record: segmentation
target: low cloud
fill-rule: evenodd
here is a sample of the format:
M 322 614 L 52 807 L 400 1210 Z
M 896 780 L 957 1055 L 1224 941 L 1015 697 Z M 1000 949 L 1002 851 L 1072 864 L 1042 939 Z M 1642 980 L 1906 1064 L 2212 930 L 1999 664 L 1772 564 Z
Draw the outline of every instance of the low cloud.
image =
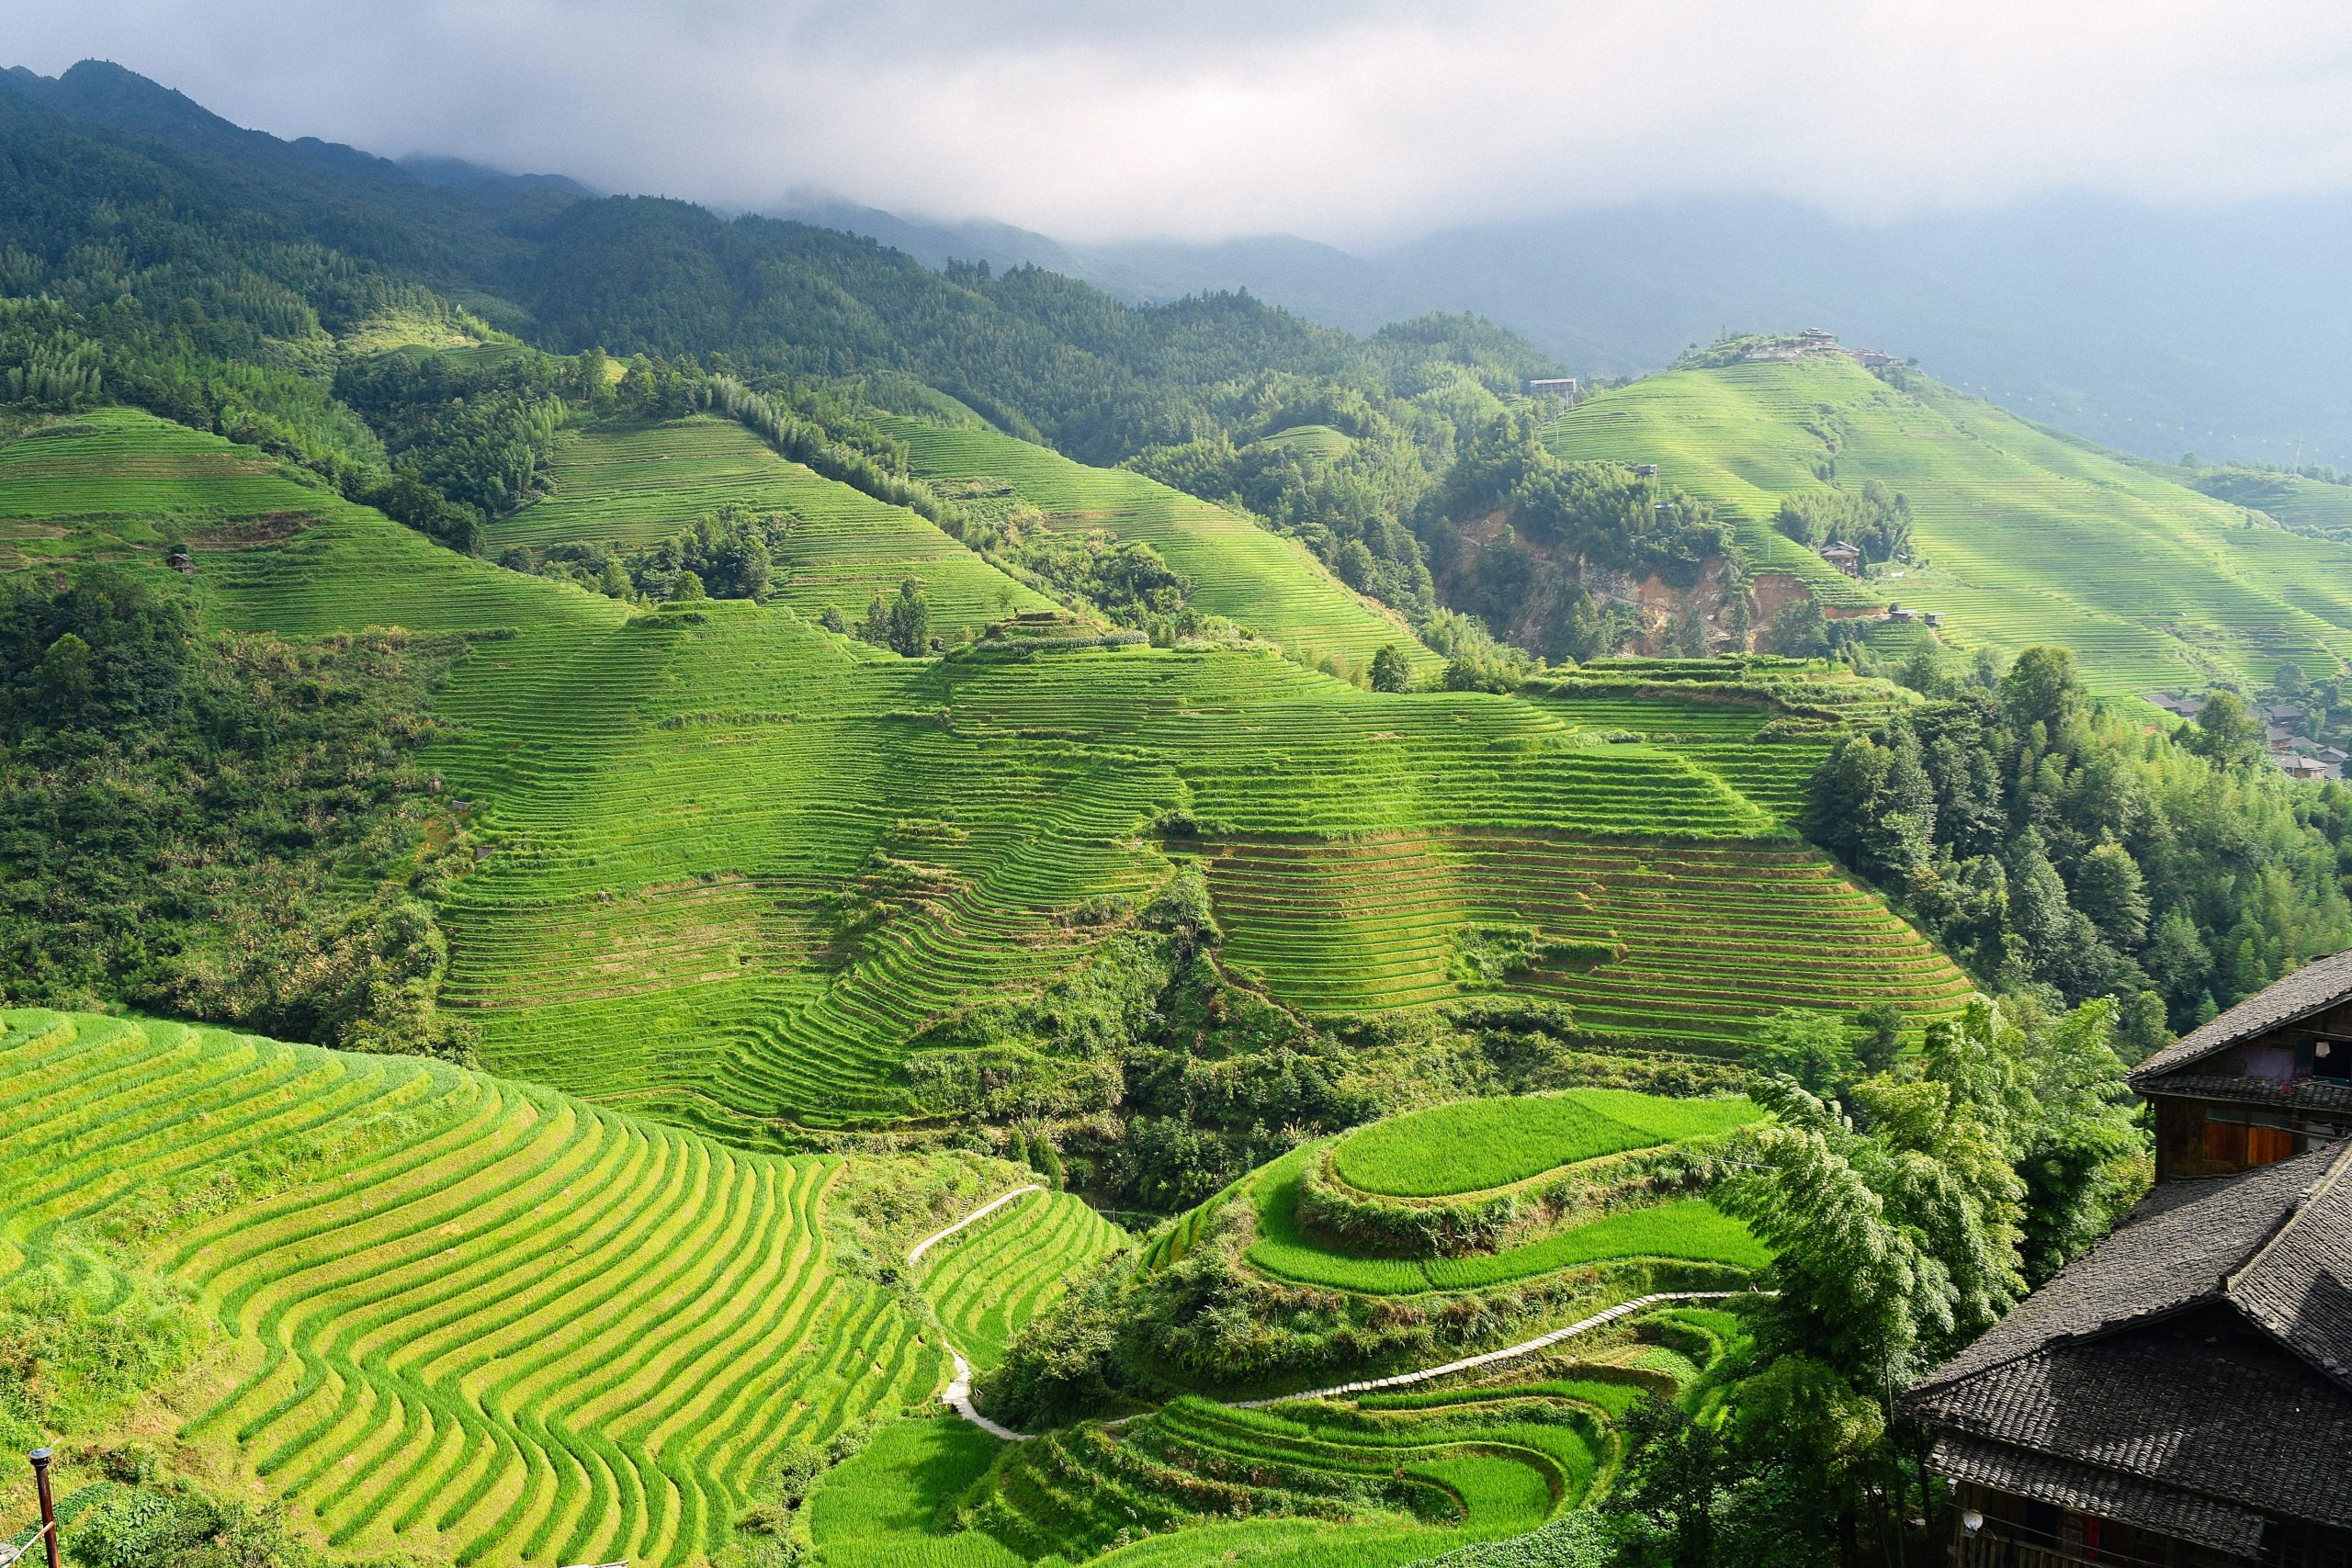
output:
M 1290 231 L 1345 243 L 1373 243 L 1448 224 L 1661 196 L 1780 195 L 1863 220 L 2082 189 L 2170 203 L 2352 187 L 2352 10 L 2330 0 L 2279 0 L 2255 12 L 2215 1 L 1939 0 L 1456 0 L 1449 6 L 1180 0 L 1147 8 L 1049 0 L 875 0 L 871 3 L 426 0 L 407 6 L 278 0 L 19 0 L 0 52 L 52 73 L 83 55 L 115 59 L 241 122 L 283 135 L 317 135 L 391 154 L 436 152 L 744 209 L 813 188 L 917 216 L 995 218 L 1077 240 Z

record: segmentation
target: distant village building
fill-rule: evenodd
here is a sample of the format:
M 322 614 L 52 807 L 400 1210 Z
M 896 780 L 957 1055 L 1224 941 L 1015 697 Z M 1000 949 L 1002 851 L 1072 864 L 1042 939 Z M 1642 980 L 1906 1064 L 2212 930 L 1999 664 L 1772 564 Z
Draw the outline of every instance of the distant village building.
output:
M 1863 555 L 1860 548 L 1849 544 L 1833 540 L 1820 547 L 1819 554 L 1823 559 L 1848 576 L 1860 577 Z
M 1526 393 L 1532 397 L 1549 397 L 1573 400 L 1580 390 L 1579 380 L 1575 378 L 1532 378 L 1526 382 Z
M 186 576 L 193 576 L 195 571 L 194 561 L 187 550 L 174 550 L 167 558 L 167 566 L 175 571 Z
M 1921 618 L 1924 625 L 1929 627 L 1940 627 L 1942 624 L 1940 614 L 1937 612 L 1926 612 Z
M 2340 764 L 2332 764 L 2297 751 L 2274 752 L 2274 759 L 2288 776 L 2300 782 L 2325 782 L 2342 777 Z
M 2158 1187 L 2107 1238 L 2027 1298 L 2001 1325 L 1905 1393 L 1902 1404 L 1932 1436 L 1928 1466 L 1958 1489 L 1951 1561 L 1960 1568 L 2063 1568 L 2109 1563 L 2162 1568 L 2329 1568 L 2352 1562 L 2352 951 L 2314 962 L 2219 1016 L 2139 1066 L 2129 1081 L 2156 1110 Z
M 1877 367 L 1899 365 L 1903 363 L 1899 356 L 1873 349 L 1856 349 L 1852 351 L 1852 357 L 1864 367 Z
M 1657 463 L 1645 463 L 1634 466 L 1634 470 L 1637 477 L 1647 479 L 1657 479 L 1660 473 L 1659 467 Z

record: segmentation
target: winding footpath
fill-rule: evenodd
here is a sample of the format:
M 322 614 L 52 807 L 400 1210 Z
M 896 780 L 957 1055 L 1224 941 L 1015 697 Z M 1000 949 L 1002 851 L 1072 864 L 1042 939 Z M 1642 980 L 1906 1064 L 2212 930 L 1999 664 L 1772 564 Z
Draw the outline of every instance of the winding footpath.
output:
M 996 1438 L 1011 1441 L 1028 1441 L 1030 1435 L 1014 1431 L 979 1414 L 971 1398 L 971 1369 L 960 1350 L 943 1337 L 943 1345 L 949 1352 L 952 1364 L 952 1378 L 940 1398 L 961 1416 Z M 907 1264 L 913 1267 L 929 1248 L 1028 1193 L 1043 1190 L 1041 1184 L 1030 1183 L 1011 1189 L 955 1223 L 916 1243 L 907 1253 Z
M 1234 1408 L 1257 1409 L 1297 1401 L 1335 1397 L 1407 1386 L 1510 1360 L 1551 1347 L 1648 1308 L 1673 1302 L 1716 1300 L 1756 1292 L 1724 1291 L 1658 1292 L 1623 1302 L 1575 1323 L 1517 1344 L 1419 1371 L 1288 1393 L 1267 1399 L 1217 1402 Z M 1033 1435 L 1016 1432 L 981 1415 L 971 1400 L 969 1366 L 958 1349 L 942 1339 L 951 1357 L 953 1375 L 941 1399 L 964 1418 L 1002 1440 L 1027 1441 Z M 1010 1190 L 961 1219 L 917 1243 L 906 1255 L 911 1267 L 930 1247 L 1028 1192 L 1044 1190 L 1033 1182 Z M 1132 1415 L 1105 1424 L 1114 1426 L 1137 1418 Z

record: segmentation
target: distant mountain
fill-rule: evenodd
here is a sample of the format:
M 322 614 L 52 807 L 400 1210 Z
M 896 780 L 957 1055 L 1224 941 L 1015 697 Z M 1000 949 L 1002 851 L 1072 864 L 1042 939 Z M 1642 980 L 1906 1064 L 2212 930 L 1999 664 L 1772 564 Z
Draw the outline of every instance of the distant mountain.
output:
M 1841 222 L 1785 201 L 1720 199 L 1633 205 L 1440 232 L 1363 255 L 1280 234 L 1197 246 L 1161 242 L 1080 246 L 1000 224 L 927 225 L 842 203 L 804 203 L 787 215 L 872 235 L 937 265 L 949 258 L 1044 265 L 1136 301 L 1238 287 L 1312 318 L 1357 332 L 1434 310 L 1477 311 L 1512 328 L 1586 375 L 1620 376 L 1660 368 L 1688 345 L 1733 331 L 1826 326 L 1847 339 L 1918 359 L 1942 379 L 2122 449 L 2169 459 L 2184 452 L 2278 462 L 2352 463 L 2352 313 L 2342 309 L 2342 257 L 2352 242 L 2352 199 L 2271 200 L 2172 211 L 2086 196 L 1871 226 Z
M 594 197 L 600 193 L 572 178 L 561 175 L 517 174 L 505 172 L 454 157 L 414 155 L 398 160 L 399 167 L 419 181 L 434 186 L 488 187 L 510 191 L 551 189 L 580 197 Z

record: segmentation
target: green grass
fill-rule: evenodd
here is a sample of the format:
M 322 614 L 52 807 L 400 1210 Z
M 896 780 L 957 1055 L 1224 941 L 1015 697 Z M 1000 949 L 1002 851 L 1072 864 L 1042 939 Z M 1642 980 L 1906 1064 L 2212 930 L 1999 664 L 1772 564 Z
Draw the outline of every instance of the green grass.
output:
M 1260 447 L 1293 453 L 1302 457 L 1329 461 L 1343 456 L 1355 447 L 1354 439 L 1340 430 L 1327 424 L 1302 424 L 1284 428 L 1261 437 L 1252 444 Z
M 1760 569 L 1787 570 L 1815 586 L 1831 605 L 1900 602 L 1942 614 L 1947 641 L 2009 652 L 2036 642 L 2071 647 L 2095 691 L 2116 694 L 2177 688 L 2223 677 L 2259 683 L 2284 660 L 2326 670 L 2352 652 L 2352 545 L 2250 525 L 2243 510 L 2088 445 L 2026 423 L 1977 400 L 1928 383 L 1916 394 L 1899 391 L 1849 362 L 1827 360 L 1677 371 L 1599 394 L 1564 415 L 1549 431 L 1553 448 L 1564 457 L 1658 462 L 1664 479 L 1713 501 L 1736 520 L 1738 541 Z M 1864 586 L 1841 578 L 1770 527 L 1783 495 L 1822 487 L 1825 468 L 1847 488 L 1876 477 L 1911 499 L 1917 547 L 1931 567 Z
M 59 559 L 116 553 L 161 577 L 160 530 L 199 523 L 239 549 L 198 550 L 193 592 L 208 625 L 310 635 L 384 623 L 470 634 L 470 649 L 430 700 L 439 738 L 429 758 L 483 854 L 440 904 L 451 948 L 446 1001 L 480 1026 L 486 1066 L 646 1114 L 756 1144 L 775 1122 L 867 1125 L 908 1113 L 907 1043 L 975 999 L 1035 992 L 1084 959 L 1096 934 L 1078 910 L 1144 897 L 1185 857 L 1204 865 L 1235 970 L 1314 1016 L 1431 1005 L 1492 990 L 1566 1002 L 1593 1032 L 1729 1052 L 1776 1008 L 1892 1001 L 1924 1018 L 1956 1007 L 1968 983 L 1910 928 L 1786 833 L 1796 773 L 1815 745 L 1754 740 L 1760 707 L 1675 695 L 1695 672 L 1668 661 L 1626 662 L 1548 697 L 1369 693 L 1261 649 L 1102 649 L 907 660 L 822 631 L 792 606 L 722 602 L 637 614 L 603 597 L 458 556 L 210 436 L 119 410 L 0 446 L 0 513 Z M 1159 488 L 992 436 L 968 455 L 1066 508 L 1099 491 L 1225 558 L 1266 604 L 1366 638 L 1394 627 L 1278 537 Z M 629 477 L 636 465 L 717 482 L 711 447 L 814 520 L 817 491 L 847 508 L 878 504 L 776 460 L 737 427 L 708 420 L 578 434 L 560 496 L 581 517 L 654 531 L 721 499 L 718 490 L 678 501 Z M 1523 929 L 1551 955 L 1487 980 L 1460 971 L 1465 932 Z M 910 570 L 928 561 L 993 573 L 910 513 L 893 513 Z M 1768 678 L 1810 689 L 1835 684 L 1777 667 Z M 1164 836 L 1157 825 L 1182 815 L 1198 830 Z
M 1666 1100 L 1628 1091 L 1573 1090 L 1558 1094 L 1458 1101 L 1382 1121 L 1342 1137 L 1334 1147 L 1335 1171 L 1344 1181 L 1363 1191 L 1406 1197 L 1432 1197 L 1473 1192 L 1519 1182 L 1568 1164 L 1723 1131 L 1757 1119 L 1759 1112 L 1747 1100 Z
M 1060 1299 L 1071 1276 L 1122 1246 L 1123 1234 L 1072 1193 L 1042 1191 L 1026 1195 L 933 1247 L 922 1259 L 920 1287 L 955 1345 L 976 1371 L 989 1371 L 1000 1363 L 1006 1346 L 1021 1328 Z
M 1018 1568 L 1025 1560 L 984 1532 L 951 1529 L 944 1511 L 980 1479 L 1004 1445 L 961 1418 L 932 1418 L 888 1425 L 861 1452 L 825 1475 L 808 1501 L 810 1533 L 825 1568 Z
M 979 558 L 929 521 L 904 508 L 888 504 L 785 458 L 733 420 L 699 416 L 651 424 L 593 427 L 561 434 L 553 463 L 550 496 L 489 527 L 485 546 L 493 557 L 510 547 L 593 542 L 625 550 L 656 543 L 728 504 L 760 513 L 789 513 L 793 518 L 786 543 L 775 554 L 774 600 L 815 618 L 830 606 L 858 619 L 874 593 L 892 594 L 910 577 L 921 584 L 931 604 L 934 634 L 975 629 L 1020 611 L 1051 608 L 1051 602 Z
M 1713 1264 L 1754 1270 L 1770 1262 L 1770 1254 L 1743 1224 L 1696 1197 L 1623 1210 L 1495 1253 L 1448 1258 L 1404 1258 L 1354 1256 L 1306 1233 L 1298 1220 L 1299 1190 L 1318 1145 L 1310 1145 L 1273 1161 L 1260 1172 L 1247 1192 L 1257 1218 L 1257 1235 L 1245 1254 L 1251 1266 L 1277 1279 L 1364 1295 L 1388 1296 L 1486 1290 L 1596 1264 L 1640 1259 Z
M 956 480 L 985 477 L 1012 486 L 1020 497 L 1043 510 L 1050 526 L 1108 529 L 1119 537 L 1147 542 L 1194 585 L 1193 603 L 1205 611 L 1224 615 L 1303 659 L 1330 659 L 1348 671 L 1364 671 L 1383 645 L 1396 644 L 1427 675 L 1442 663 L 1392 612 L 1347 588 L 1297 542 L 1265 530 L 1248 519 L 1126 470 L 1091 468 L 1041 447 L 989 431 L 944 427 L 911 419 L 891 418 L 880 422 L 909 444 L 912 469 L 922 477 Z
M 834 1272 L 819 1213 L 840 1161 L 756 1156 L 560 1095 L 413 1058 L 358 1056 L 175 1025 L 14 1010 L 0 1038 L 0 1286 L 32 1269 L 59 1274 L 101 1302 L 129 1300 L 140 1276 L 156 1275 L 215 1324 L 223 1354 L 198 1367 L 163 1406 L 186 1423 L 180 1438 L 261 1487 L 339 1548 L 477 1562 L 702 1562 L 726 1540 L 762 1467 L 786 1441 L 820 1440 L 865 1411 L 901 1408 L 939 1386 L 944 1358 L 878 1284 Z

